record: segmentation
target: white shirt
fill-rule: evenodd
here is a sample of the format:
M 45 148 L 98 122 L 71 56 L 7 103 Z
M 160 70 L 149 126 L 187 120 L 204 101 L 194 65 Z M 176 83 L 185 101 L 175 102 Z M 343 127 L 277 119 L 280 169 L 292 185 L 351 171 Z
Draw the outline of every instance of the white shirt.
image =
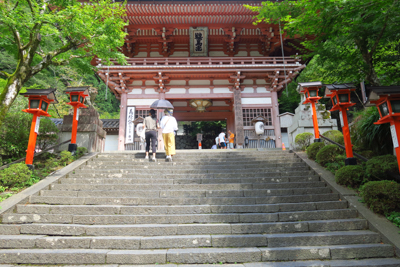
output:
M 225 133 L 220 133 L 218 137 L 219 139 L 219 141 L 220 143 L 225 142 Z
M 161 118 L 160 126 L 163 130 L 162 129 L 162 133 L 171 133 L 178 130 L 178 127 L 176 119 L 172 116 L 163 116 L 162 120 Z

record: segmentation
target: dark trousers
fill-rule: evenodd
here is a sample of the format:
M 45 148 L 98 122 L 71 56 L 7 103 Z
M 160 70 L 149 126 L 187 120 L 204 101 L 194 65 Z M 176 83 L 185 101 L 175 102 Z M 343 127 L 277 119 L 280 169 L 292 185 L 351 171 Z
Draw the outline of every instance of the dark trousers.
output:
M 150 144 L 150 140 L 151 138 L 152 149 L 152 153 L 156 153 L 156 146 L 157 132 L 155 131 L 147 131 L 149 132 L 145 132 L 146 146 L 146 152 L 149 152 Z

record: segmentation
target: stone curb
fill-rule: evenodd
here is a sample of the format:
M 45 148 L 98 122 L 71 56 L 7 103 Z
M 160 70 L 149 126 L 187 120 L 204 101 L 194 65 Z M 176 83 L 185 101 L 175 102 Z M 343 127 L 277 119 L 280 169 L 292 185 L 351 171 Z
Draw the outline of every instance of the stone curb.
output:
M 56 171 L 37 183 L 1 202 L 0 203 L 0 215 L 8 211 L 13 208 L 16 204 L 23 203 L 28 201 L 29 197 L 37 193 L 41 190 L 47 187 L 59 179 L 66 176 L 66 175 L 74 170 L 98 154 L 97 152 L 93 152 L 84 156 L 73 162 L 67 166 L 61 169 Z
M 377 232 L 380 234 L 383 242 L 392 244 L 394 247 L 396 255 L 400 258 L 400 231 L 398 227 L 397 227 L 383 216 L 373 213 L 364 203 L 360 203 L 362 198 L 357 195 L 355 191 L 340 185 L 335 182 L 335 178 L 333 174 L 329 171 L 325 169 L 313 160 L 308 159 L 306 152 L 295 152 L 295 154 L 311 167 L 310 168 L 320 175 L 321 179 L 327 182 L 330 188 L 335 191 L 340 195 L 342 199 L 346 199 L 348 202 L 350 207 L 356 209 L 362 217 L 366 219 L 368 222 L 370 230 Z

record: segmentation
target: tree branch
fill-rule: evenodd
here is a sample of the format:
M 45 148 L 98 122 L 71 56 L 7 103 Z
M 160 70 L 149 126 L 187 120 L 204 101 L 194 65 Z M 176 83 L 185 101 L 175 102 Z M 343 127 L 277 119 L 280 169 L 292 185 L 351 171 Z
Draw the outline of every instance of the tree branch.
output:
M 4 71 L 0 71 L 0 77 L 4 77 L 4 78 L 8 79 L 11 75 Z
M 376 39 L 374 44 L 369 53 L 372 56 L 374 54 L 381 39 L 387 26 L 387 22 L 389 17 L 389 13 L 385 18 L 385 22 L 384 26 L 379 34 L 379 35 Z

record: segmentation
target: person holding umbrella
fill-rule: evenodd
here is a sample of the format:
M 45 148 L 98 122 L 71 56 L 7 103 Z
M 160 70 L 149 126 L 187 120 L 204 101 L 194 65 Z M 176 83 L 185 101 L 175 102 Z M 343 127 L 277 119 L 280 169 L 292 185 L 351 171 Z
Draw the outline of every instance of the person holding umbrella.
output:
M 165 149 L 166 155 L 166 160 L 172 162 L 172 156 L 175 155 L 175 134 L 174 132 L 178 130 L 178 125 L 176 119 L 172 116 L 173 114 L 173 109 L 165 109 L 164 112 L 165 116 L 161 119 L 160 125 L 162 129 L 162 134 L 164 142 Z

